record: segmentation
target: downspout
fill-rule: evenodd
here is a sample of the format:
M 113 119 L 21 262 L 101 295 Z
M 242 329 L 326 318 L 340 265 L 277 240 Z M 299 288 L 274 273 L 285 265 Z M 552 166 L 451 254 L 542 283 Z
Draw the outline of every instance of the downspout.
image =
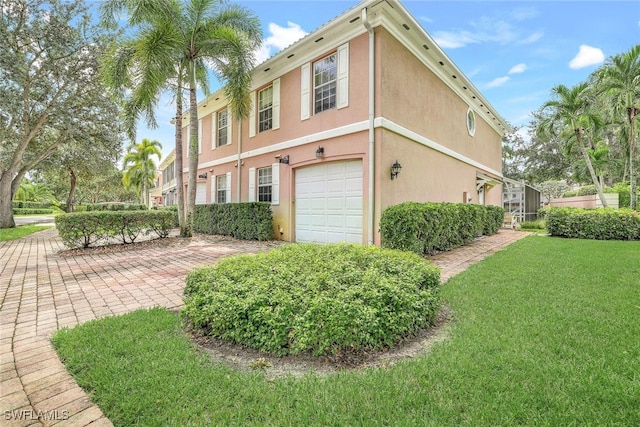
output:
M 375 187 L 374 183 L 375 177 L 374 171 L 375 159 L 375 135 L 374 130 L 375 108 L 375 49 L 375 34 L 367 16 L 367 8 L 363 8 L 361 12 L 361 18 L 364 26 L 368 32 L 369 36 L 369 74 L 368 79 L 369 83 L 368 88 L 369 110 L 369 134 L 368 138 L 369 142 L 368 157 L 369 161 L 368 170 L 368 226 L 367 241 L 369 245 L 374 245 L 374 239 L 375 217 L 374 215 L 375 199 Z
M 238 119 L 237 142 L 237 147 L 238 145 L 237 154 L 237 177 L 236 202 L 241 202 L 241 177 L 242 171 L 241 173 L 242 165 L 241 159 L 242 147 L 242 119 Z

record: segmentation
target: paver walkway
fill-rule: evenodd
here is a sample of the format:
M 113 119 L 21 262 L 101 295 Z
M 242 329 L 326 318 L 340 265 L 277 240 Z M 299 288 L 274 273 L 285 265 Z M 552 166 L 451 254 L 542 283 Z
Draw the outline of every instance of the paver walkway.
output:
M 273 243 L 247 242 L 201 235 L 168 247 L 154 247 L 113 253 L 96 251 L 76 256 L 64 256 L 58 252 L 64 249 L 55 229 L 49 229 L 18 240 L 0 243 L 0 426 L 54 425 L 59 426 L 112 425 L 67 372 L 52 347 L 50 337 L 55 330 L 76 325 L 94 319 L 157 306 L 172 308 L 181 308 L 185 274 L 196 266 L 214 262 L 222 257 L 237 253 L 252 253 L 269 249 Z M 497 235 L 480 239 L 468 246 L 434 256 L 434 260 L 442 269 L 443 281 L 480 259 L 529 234 L 502 229 Z

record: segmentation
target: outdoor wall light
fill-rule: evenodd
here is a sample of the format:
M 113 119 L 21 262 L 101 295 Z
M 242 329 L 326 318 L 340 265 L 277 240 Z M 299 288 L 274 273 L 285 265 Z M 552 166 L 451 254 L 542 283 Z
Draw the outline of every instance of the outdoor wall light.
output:
M 320 158 L 324 157 L 324 148 L 321 146 L 319 146 L 315 153 L 316 157 L 316 158 Z
M 398 163 L 397 159 L 394 164 L 391 167 L 391 180 L 395 179 L 398 175 L 399 174 L 401 169 L 402 169 L 402 165 Z
M 206 171 L 205 173 L 201 174 L 198 175 L 198 178 L 202 179 L 206 179 L 208 175 Z
M 287 155 L 279 159 L 279 163 L 284 164 L 289 164 L 289 155 Z

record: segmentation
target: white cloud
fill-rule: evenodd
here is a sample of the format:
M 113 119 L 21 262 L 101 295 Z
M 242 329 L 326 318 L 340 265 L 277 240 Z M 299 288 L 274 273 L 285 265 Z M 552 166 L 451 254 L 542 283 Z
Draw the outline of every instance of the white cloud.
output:
M 532 8 L 518 8 L 516 9 L 491 16 L 483 16 L 469 23 L 469 29 L 459 29 L 444 31 L 435 31 L 433 34 L 435 40 L 442 48 L 458 48 L 475 43 L 493 42 L 503 45 L 511 43 L 527 44 L 532 43 L 543 37 L 543 31 L 538 31 L 528 36 L 523 35 L 527 30 L 517 23 L 530 19 L 538 15 L 537 10 Z
M 542 31 L 538 31 L 530 35 L 521 41 L 520 44 L 530 44 L 535 42 L 539 40 L 544 36 L 544 32 Z
M 269 23 L 268 30 L 270 34 L 263 42 L 262 46 L 255 54 L 257 62 L 260 63 L 264 61 L 274 54 L 287 47 L 308 34 L 307 32 L 302 29 L 300 25 L 289 21 L 286 28 L 274 23 Z
M 604 62 L 605 56 L 602 50 L 598 48 L 593 47 L 586 45 L 581 45 L 578 54 L 569 62 L 569 67 L 573 69 L 579 69 L 594 65 L 600 64 Z
M 527 68 L 526 64 L 522 63 L 519 63 L 514 66 L 509 70 L 508 74 L 518 74 L 524 72 Z
M 434 21 L 433 19 L 428 17 L 429 16 L 420 16 L 419 19 L 424 22 L 429 23 L 433 23 Z
M 480 42 L 472 34 L 467 31 L 462 31 L 457 33 L 453 32 L 445 31 L 438 31 L 434 33 L 434 39 L 439 46 L 443 48 L 458 48 L 466 46 L 467 44 L 476 43 Z
M 507 76 L 503 76 L 505 77 L 500 77 L 496 78 L 487 84 L 488 89 L 489 88 L 498 87 L 503 85 L 511 78 Z

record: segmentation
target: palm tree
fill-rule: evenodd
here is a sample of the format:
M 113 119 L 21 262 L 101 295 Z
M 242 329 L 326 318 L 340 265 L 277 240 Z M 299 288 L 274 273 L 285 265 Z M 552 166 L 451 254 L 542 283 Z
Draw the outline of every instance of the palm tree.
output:
M 157 141 L 151 141 L 144 138 L 140 144 L 133 144 L 129 146 L 123 162 L 124 173 L 123 176 L 123 183 L 127 189 L 134 188 L 142 204 L 149 205 L 149 190 L 154 184 L 156 169 L 156 165 L 151 156 L 158 155 L 158 161 L 161 157 L 162 145 Z
M 261 43 L 260 23 L 254 15 L 242 7 L 227 4 L 220 0 L 187 0 L 185 4 L 177 0 L 157 0 L 152 2 L 141 0 L 109 0 L 103 8 L 103 18 L 113 20 L 118 10 L 129 13 L 129 24 L 137 26 L 139 30 L 135 36 L 122 46 L 122 54 L 133 59 L 120 62 L 111 67 L 110 75 L 116 75 L 122 89 L 132 90 L 127 103 L 127 115 L 131 117 L 130 123 L 134 123 L 142 113 L 151 119 L 160 93 L 170 81 L 176 83 L 176 104 L 181 103 L 183 82 L 189 91 L 190 141 L 188 141 L 189 160 L 186 210 L 180 233 L 186 237 L 192 236 L 196 189 L 196 178 L 198 166 L 198 133 L 197 88 L 202 89 L 205 95 L 209 93 L 208 82 L 209 71 L 213 71 L 217 78 L 225 83 L 225 91 L 233 117 L 238 120 L 247 116 L 250 108 L 249 90 L 254 59 L 253 52 Z M 182 108 L 177 106 L 176 123 L 176 169 L 182 171 L 182 143 L 181 138 Z M 179 192 L 182 186 L 178 180 Z
M 570 88 L 560 84 L 551 89 L 555 99 L 545 103 L 542 108 L 551 112 L 538 125 L 537 133 L 541 136 L 558 135 L 563 135 L 569 140 L 575 138 L 593 183 L 604 207 L 608 206 L 606 200 L 585 144 L 585 139 L 592 145 L 586 129 L 598 126 L 601 120 L 598 116 L 593 114 L 588 110 L 587 91 L 590 86 L 586 83 L 582 83 Z
M 637 209 L 637 192 L 636 188 L 637 182 L 635 171 L 636 149 L 636 132 L 634 128 L 634 120 L 640 110 L 635 105 L 640 97 L 640 45 L 636 45 L 629 52 L 611 57 L 598 74 L 601 90 L 610 101 L 616 114 L 621 115 L 626 111 L 629 128 L 628 136 L 629 156 L 630 189 L 631 195 L 630 205 L 631 209 Z

